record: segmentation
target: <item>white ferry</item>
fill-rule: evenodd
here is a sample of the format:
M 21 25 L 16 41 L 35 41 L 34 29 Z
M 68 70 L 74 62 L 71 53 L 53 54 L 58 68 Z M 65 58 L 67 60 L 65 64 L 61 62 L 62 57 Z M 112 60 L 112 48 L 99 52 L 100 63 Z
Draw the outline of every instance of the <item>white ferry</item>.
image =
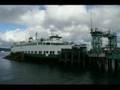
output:
M 50 37 L 46 39 L 40 38 L 42 39 L 35 39 L 34 41 L 32 37 L 30 37 L 28 42 L 22 42 L 14 43 L 11 48 L 11 53 L 16 53 L 21 52 L 26 55 L 30 56 L 41 57 L 41 56 L 44 57 L 58 56 L 60 53 L 62 49 L 71 49 L 74 44 L 75 43 L 65 41 L 62 39 L 63 38 L 57 35 L 54 35 L 50 36 Z

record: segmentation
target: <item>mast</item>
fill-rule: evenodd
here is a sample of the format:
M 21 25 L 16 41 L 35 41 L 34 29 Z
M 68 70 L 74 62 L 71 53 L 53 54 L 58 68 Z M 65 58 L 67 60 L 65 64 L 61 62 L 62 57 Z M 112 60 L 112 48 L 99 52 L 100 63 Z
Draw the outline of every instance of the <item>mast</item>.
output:
M 36 39 L 37 41 L 37 32 L 35 33 Z
M 92 16 L 93 18 L 92 11 L 91 9 L 93 9 L 91 7 L 91 6 L 87 6 L 87 11 L 89 14 L 89 21 L 90 19 L 89 24 L 91 32 L 93 32 L 93 19 Z M 90 10 L 89 8 L 90 8 L 91 8 Z
M 93 23 L 92 16 L 92 12 L 90 12 L 90 23 L 91 33 L 93 30 Z

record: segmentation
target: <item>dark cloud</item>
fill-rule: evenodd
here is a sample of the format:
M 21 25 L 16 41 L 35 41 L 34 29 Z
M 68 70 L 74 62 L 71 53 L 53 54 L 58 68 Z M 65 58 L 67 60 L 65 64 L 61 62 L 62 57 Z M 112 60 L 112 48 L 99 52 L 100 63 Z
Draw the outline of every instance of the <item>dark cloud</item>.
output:
M 21 18 L 19 18 L 27 12 L 35 9 L 37 8 L 42 9 L 44 8 L 42 6 L 38 6 L 34 5 L 35 6 L 27 5 L 0 5 L 0 21 L 1 23 L 5 22 L 9 23 L 7 22 L 12 23 L 20 23 L 18 24 L 22 23 Z

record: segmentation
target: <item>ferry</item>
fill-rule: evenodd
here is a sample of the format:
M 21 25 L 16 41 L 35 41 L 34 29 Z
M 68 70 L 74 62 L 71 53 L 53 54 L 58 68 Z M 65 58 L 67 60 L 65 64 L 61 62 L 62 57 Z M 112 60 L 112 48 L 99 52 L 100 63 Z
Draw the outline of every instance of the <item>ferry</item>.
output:
M 13 44 L 11 48 L 11 53 L 22 53 L 27 57 L 31 57 L 29 58 L 33 57 L 36 57 L 41 58 L 39 57 L 44 58 L 55 58 L 59 56 L 57 55 L 60 55 L 62 49 L 73 49 L 71 48 L 75 45 L 74 44 L 73 42 L 69 42 L 64 40 L 63 39 L 61 36 L 57 35 L 52 35 L 47 38 L 46 39 L 44 38 L 37 39 L 37 36 L 36 39 L 33 39 L 31 36 L 28 41 L 24 42 L 18 42 Z

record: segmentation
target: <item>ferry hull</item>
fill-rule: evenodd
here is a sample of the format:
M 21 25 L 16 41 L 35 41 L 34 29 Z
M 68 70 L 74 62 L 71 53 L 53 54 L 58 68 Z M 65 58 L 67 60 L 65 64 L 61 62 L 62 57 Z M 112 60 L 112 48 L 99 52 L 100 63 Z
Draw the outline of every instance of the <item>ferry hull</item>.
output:
M 28 54 L 24 54 L 24 60 L 27 61 L 31 61 L 35 62 L 38 61 L 36 62 L 47 63 L 57 63 L 59 59 L 59 56 L 55 55 L 57 56 L 50 56 L 40 55 L 34 54 L 30 55 Z
M 59 56 L 57 55 L 50 55 L 48 56 L 36 54 L 26 54 L 19 52 L 15 53 L 9 53 L 11 54 L 5 57 L 6 58 L 11 60 L 20 61 L 29 61 L 27 62 L 31 61 L 34 62 L 47 63 L 57 63 L 59 60 Z

